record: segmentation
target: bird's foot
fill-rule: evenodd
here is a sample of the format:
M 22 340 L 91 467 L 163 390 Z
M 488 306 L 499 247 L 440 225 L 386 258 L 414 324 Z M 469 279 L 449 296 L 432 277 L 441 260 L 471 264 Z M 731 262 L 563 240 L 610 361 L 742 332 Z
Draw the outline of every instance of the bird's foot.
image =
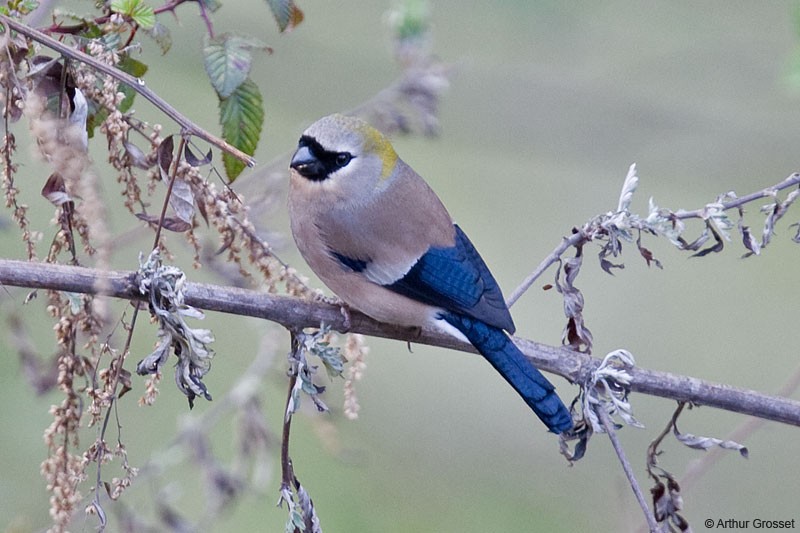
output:
M 412 338 L 407 341 L 407 348 L 409 353 L 413 353 L 412 342 L 416 341 L 422 336 L 423 330 L 420 326 L 413 326 L 408 328 L 408 330 Z
M 341 333 L 347 333 L 350 331 L 352 324 L 351 319 L 351 315 L 349 307 L 343 302 L 342 302 L 339 307 L 341 315 L 343 316 L 343 320 Z
M 339 333 L 348 333 L 350 330 L 352 325 L 350 309 L 348 305 L 342 300 L 335 296 L 331 297 L 320 294 L 316 298 L 316 300 L 334 306 L 338 306 L 343 319 L 343 323 Z

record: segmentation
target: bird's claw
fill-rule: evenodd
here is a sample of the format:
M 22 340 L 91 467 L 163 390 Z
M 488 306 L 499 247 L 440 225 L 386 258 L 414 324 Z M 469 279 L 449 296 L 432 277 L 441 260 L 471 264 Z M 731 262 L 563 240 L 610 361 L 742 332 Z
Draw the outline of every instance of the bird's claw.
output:
M 350 330 L 352 325 L 351 318 L 351 314 L 349 309 L 346 304 L 342 303 L 340 306 L 340 312 L 343 317 L 342 329 L 341 333 L 348 333 Z

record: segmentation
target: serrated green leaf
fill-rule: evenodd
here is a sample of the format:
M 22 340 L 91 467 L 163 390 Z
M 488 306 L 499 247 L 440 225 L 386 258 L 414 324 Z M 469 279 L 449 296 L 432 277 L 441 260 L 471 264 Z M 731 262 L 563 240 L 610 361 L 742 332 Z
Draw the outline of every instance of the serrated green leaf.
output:
M 153 27 L 156 21 L 154 9 L 150 6 L 146 4 L 141 0 L 113 0 L 110 7 L 112 11 L 126 16 L 130 18 L 139 26 L 144 29 L 149 29 Z
M 144 29 L 152 29 L 156 22 L 154 9 L 151 6 L 143 4 L 139 4 L 140 8 L 135 11 L 132 15 L 133 20 L 136 22 L 138 26 Z
M 262 129 L 264 117 L 263 100 L 258 86 L 247 77 L 229 97 L 220 99 L 220 122 L 222 126 L 222 136 L 229 143 L 249 155 L 254 154 Z M 244 169 L 245 164 L 227 153 L 223 153 L 223 161 L 226 173 L 232 183 Z
M 216 91 L 220 98 L 227 98 L 247 79 L 252 65 L 252 56 L 251 51 L 255 49 L 271 50 L 266 44 L 254 38 L 247 38 L 226 34 L 213 38 L 206 38 L 203 50 L 205 69 Z
M 294 4 L 294 0 L 267 0 L 271 10 L 281 32 L 289 31 L 301 23 L 304 18 L 303 12 Z

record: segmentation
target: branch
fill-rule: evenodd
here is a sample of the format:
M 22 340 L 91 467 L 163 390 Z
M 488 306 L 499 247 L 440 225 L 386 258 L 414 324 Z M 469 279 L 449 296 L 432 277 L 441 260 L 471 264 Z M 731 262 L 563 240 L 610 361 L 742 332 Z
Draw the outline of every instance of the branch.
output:
M 631 372 L 631 389 L 640 393 L 737 412 L 800 427 L 800 402 L 789 399 L 691 377 L 636 367 Z M 290 330 L 318 326 L 324 323 L 339 331 L 345 330 L 345 319 L 338 306 L 232 287 L 198 283 L 186 283 L 186 304 L 207 310 L 260 318 L 278 323 Z M 132 300 L 144 300 L 144 296 L 138 293 L 137 273 L 132 271 L 103 271 L 81 267 L 0 259 L 0 283 L 4 285 L 106 295 L 110 297 Z M 560 375 L 574 383 L 584 383 L 601 363 L 597 358 L 562 347 L 550 346 L 525 339 L 515 338 L 517 345 L 540 369 Z M 432 330 L 419 331 L 378 322 L 353 310 L 349 319 L 351 332 L 471 352 L 475 352 L 473 347 L 456 339 Z
M 527 276 L 506 300 L 506 305 L 510 308 L 550 266 L 560 260 L 561 256 L 569 249 L 587 240 L 587 238 L 581 231 L 576 231 L 568 238 L 563 238 L 561 243 L 549 254 L 544 258 L 533 272 Z
M 0 14 L 0 21 L 8 27 L 71 59 L 84 63 L 97 70 L 125 84 L 150 102 L 179 125 L 183 133 L 193 135 L 204 140 L 221 150 L 230 154 L 250 167 L 255 166 L 255 159 L 233 146 L 203 129 L 187 118 L 146 86 L 144 81 L 107 64 L 103 63 L 80 51 L 64 44 L 31 27 Z
M 659 217 L 655 217 L 654 221 L 649 220 L 655 213 L 651 211 L 646 219 L 631 214 L 628 210 L 630 199 L 638 184 L 635 164 L 631 166 L 625 182 L 617 211 L 594 217 L 581 227 L 574 227 L 570 236 L 563 238 L 561 242 L 519 285 L 506 300 L 507 307 L 511 307 L 552 264 L 560 262 L 563 254 L 571 248 L 580 249 L 583 245 L 596 240 L 607 241 L 601 252 L 601 265 L 610 274 L 609 268 L 616 266 L 610 264 L 603 266 L 604 257 L 610 254 L 616 256 L 622 253 L 620 239 L 632 241 L 632 237 L 626 237 L 617 225 L 622 224 L 627 232 L 635 230 L 656 235 L 664 234 L 664 228 L 655 223 Z M 775 198 L 778 192 L 800 185 L 800 173 L 793 173 L 777 184 L 752 193 L 723 202 L 719 199 L 713 203 L 691 211 L 679 210 L 674 212 L 670 210 L 662 210 L 661 216 L 674 234 L 669 237 L 680 249 L 697 252 L 706 239 L 702 237 L 690 244 L 679 237 L 682 231 L 675 228 L 675 222 L 691 219 L 707 220 L 709 216 L 709 207 L 713 204 L 720 213 L 735 209 L 740 209 L 740 217 L 744 216 L 742 210 L 744 205 L 762 198 Z M 784 203 L 776 202 L 767 218 L 763 242 L 754 249 L 752 245 L 745 244 L 752 253 L 758 253 L 758 248 L 763 248 L 769 241 L 773 226 L 795 200 L 796 196 L 790 195 Z M 637 247 L 649 266 L 651 261 L 660 266 L 651 253 L 642 247 L 640 240 L 636 240 Z M 695 255 L 701 256 L 711 251 L 720 251 L 721 247 L 699 252 Z M 744 229 L 740 223 L 740 231 L 744 234 Z M 798 241 L 798 236 L 792 240 Z M 723 197 L 733 195 L 729 193 Z
M 650 510 L 639 485 L 633 473 L 633 469 L 627 457 L 616 433 L 614 425 L 604 407 L 600 406 L 595 406 L 595 410 L 605 431 L 609 437 L 613 448 L 617 455 L 621 465 L 639 505 L 642 510 L 649 528 L 650 532 L 659 532 L 659 527 L 653 514 Z
M 763 198 L 774 197 L 776 193 L 785 189 L 796 186 L 800 184 L 800 173 L 793 173 L 776 185 L 742 196 L 726 202 L 721 202 L 721 210 L 726 211 L 732 209 L 741 207 L 750 202 Z M 704 218 L 706 208 L 701 208 L 690 211 L 686 211 L 680 210 L 674 213 L 674 218 L 682 220 L 693 218 Z

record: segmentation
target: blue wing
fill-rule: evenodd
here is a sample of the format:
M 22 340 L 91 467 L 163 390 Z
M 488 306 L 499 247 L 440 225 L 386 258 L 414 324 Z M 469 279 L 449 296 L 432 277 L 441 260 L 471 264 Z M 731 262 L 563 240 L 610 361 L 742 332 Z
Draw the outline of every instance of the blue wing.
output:
M 413 299 L 445 310 L 439 317 L 461 332 L 511 385 L 552 432 L 560 433 L 572 427 L 571 415 L 556 393 L 553 386 L 514 344 L 503 330 L 513 334 L 515 327 L 499 287 L 483 260 L 462 230 L 455 224 L 455 244 L 446 248 L 431 247 L 427 250 L 402 278 L 383 287 Z M 371 260 L 353 258 L 331 251 L 332 256 L 344 267 L 356 272 L 363 272 L 369 268 Z
M 411 268 L 402 278 L 384 287 L 418 301 L 477 319 L 513 334 L 515 327 L 499 287 L 486 265 L 469 239 L 459 227 L 455 225 L 455 245 L 447 248 L 430 248 Z

